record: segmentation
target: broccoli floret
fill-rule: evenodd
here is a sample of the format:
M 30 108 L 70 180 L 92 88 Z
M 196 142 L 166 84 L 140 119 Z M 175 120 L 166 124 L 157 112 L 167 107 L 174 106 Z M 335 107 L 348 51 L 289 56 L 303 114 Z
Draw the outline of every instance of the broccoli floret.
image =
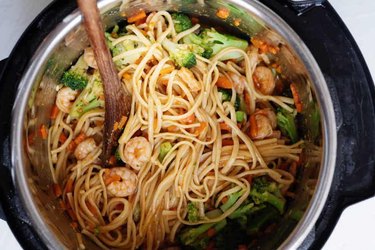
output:
M 251 187 L 250 195 L 254 202 L 257 204 L 267 203 L 275 207 L 281 214 L 284 212 L 286 200 L 285 199 L 281 194 L 280 191 L 275 182 L 267 180 L 265 177 L 258 177 L 253 180 L 252 189 Z
M 203 224 L 197 227 L 189 227 L 183 231 L 180 235 L 180 240 L 183 245 L 187 246 L 192 245 L 195 243 L 197 243 L 197 239 L 201 236 L 212 227 L 215 223 L 206 223 L 208 224 Z
M 243 191 L 238 191 L 240 192 L 237 192 L 230 194 L 227 201 L 221 206 L 220 205 L 220 209 L 224 212 L 234 205 L 236 201 L 240 198 L 243 193 Z
M 298 134 L 295 122 L 295 118 L 293 114 L 281 108 L 279 112 L 277 112 L 277 122 L 278 126 L 283 134 L 291 139 L 292 143 L 294 143 L 298 141 Z
M 199 219 L 199 213 L 198 209 L 195 205 L 194 203 L 190 202 L 189 202 L 187 206 L 188 218 L 189 221 L 192 222 L 197 222 Z
M 191 33 L 183 38 L 183 43 L 186 44 L 193 44 L 200 47 L 200 48 L 199 52 L 196 53 L 202 56 L 202 57 L 209 58 L 212 56 L 213 51 L 211 47 L 211 44 L 205 44 L 202 38 L 199 36 L 193 33 Z
M 64 72 L 62 76 L 60 81 L 66 86 L 74 90 L 81 90 L 85 88 L 88 82 L 88 77 L 89 79 L 87 72 L 88 67 L 89 67 L 85 61 L 84 60 L 82 55 L 78 60 L 75 65 L 74 65 L 68 70 Z
M 222 99 L 223 102 L 230 101 L 232 96 L 232 90 L 230 89 L 218 88 L 218 92 L 221 93 Z
M 70 112 L 71 119 L 77 119 L 81 117 L 85 113 L 95 108 L 104 107 L 105 102 L 104 101 L 104 94 L 102 82 L 100 77 L 99 72 L 95 72 L 91 77 L 87 85 L 77 98 L 74 103 Z
M 192 27 L 192 23 L 190 19 L 187 15 L 180 13 L 174 13 L 170 16 L 172 16 L 173 24 L 174 22 L 174 27 L 177 33 L 179 33 L 186 30 L 191 28 Z
M 241 123 L 242 122 L 243 122 L 246 116 L 246 113 L 242 111 L 236 111 L 236 118 L 237 122 Z
M 245 217 L 251 212 L 254 206 L 254 204 L 253 203 L 249 203 L 241 206 L 231 214 L 228 216 L 230 219 L 234 219 L 239 218 L 244 216 Z
M 189 46 L 190 45 L 182 44 L 177 44 L 172 42 L 167 39 L 163 39 L 165 40 L 162 43 L 163 47 L 167 50 L 171 58 L 178 66 L 183 67 L 190 68 L 196 65 L 196 57 Z
M 212 228 L 214 233 L 212 234 L 216 235 L 226 227 L 227 223 L 226 219 L 223 220 L 216 223 L 213 223 L 203 224 L 197 227 L 190 227 L 183 231 L 180 237 L 180 240 L 183 245 L 193 247 L 191 248 L 198 249 L 204 249 L 207 247 L 210 240 L 213 235 L 209 235 L 205 233 Z
M 105 33 L 107 45 L 109 48 L 111 52 L 113 57 L 115 57 L 125 52 L 138 48 L 143 45 L 142 44 L 135 41 L 131 40 L 128 39 L 116 44 L 117 45 L 113 45 L 113 39 L 110 33 Z M 114 61 L 115 64 L 118 69 L 122 69 L 124 66 L 135 63 L 142 55 L 141 53 L 133 53 L 125 57 L 115 60 Z
M 212 48 L 212 56 L 216 55 L 217 54 L 222 50 L 229 47 L 233 47 L 238 48 L 245 51 L 248 46 L 248 42 L 242 39 L 226 34 L 222 34 L 218 32 L 215 29 L 211 28 L 213 29 L 206 29 L 199 35 L 202 39 L 202 43 Z M 233 53 L 228 53 L 221 58 L 221 60 L 236 59 L 240 59 L 243 55 L 237 52 L 231 52 Z
M 278 211 L 274 207 L 270 206 L 266 206 L 266 207 L 255 214 L 251 220 L 249 220 L 249 224 L 247 226 L 247 234 L 251 235 L 259 233 L 262 230 L 270 223 L 275 221 L 280 218 L 280 215 Z
M 172 148 L 172 144 L 168 141 L 167 142 L 163 142 L 160 146 L 160 150 L 158 159 L 159 159 L 160 162 L 162 162 L 167 154 Z

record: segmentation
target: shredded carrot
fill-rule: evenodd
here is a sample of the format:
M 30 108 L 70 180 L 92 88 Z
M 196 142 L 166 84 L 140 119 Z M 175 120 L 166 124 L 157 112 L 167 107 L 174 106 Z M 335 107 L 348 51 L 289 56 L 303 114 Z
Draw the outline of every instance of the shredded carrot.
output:
M 133 15 L 128 17 L 127 19 L 128 23 L 135 23 L 137 21 L 142 19 L 146 17 L 146 12 L 143 10 L 141 10 L 139 11 Z
M 68 209 L 67 211 L 69 215 L 73 221 L 77 221 L 77 217 L 73 210 L 72 209 Z
M 119 123 L 118 127 L 119 129 L 123 129 L 125 125 L 128 118 L 127 116 L 122 116 Z
M 191 17 L 191 21 L 193 25 L 195 25 L 199 23 L 199 18 L 195 17 Z
M 242 245 L 238 245 L 238 250 L 248 250 L 248 247 L 246 245 L 240 244 Z
M 223 7 L 219 8 L 218 8 L 216 12 L 216 14 L 219 18 L 224 19 L 228 18 L 228 17 L 230 13 L 228 9 L 226 8 L 221 8 Z
M 221 130 L 224 131 L 231 131 L 231 127 L 226 123 L 224 122 L 220 122 L 219 125 Z
M 197 128 L 196 129 L 194 133 L 194 135 L 198 135 L 203 132 L 203 131 L 208 125 L 208 123 L 206 122 L 200 122 L 200 126 Z
M 64 211 L 67 209 L 65 202 L 61 199 L 59 201 L 60 208 Z
M 220 75 L 216 83 L 217 86 L 225 89 L 231 89 L 233 85 L 231 81 L 226 76 L 222 75 Z
M 56 197 L 60 197 L 62 194 L 62 190 L 60 186 L 60 185 L 55 183 L 54 185 L 53 183 L 53 192 Z
M 294 83 L 292 83 L 291 82 L 290 87 L 293 97 L 296 108 L 298 113 L 302 112 L 303 108 L 301 100 L 298 92 L 296 87 Z
M 145 17 L 140 19 L 134 22 L 136 23 L 133 23 L 137 26 L 142 24 L 146 22 L 147 17 L 145 15 Z
M 73 152 L 75 149 L 77 145 L 76 145 L 74 141 L 71 141 L 67 147 L 67 149 L 69 152 Z
M 122 203 L 118 204 L 115 206 L 116 211 L 117 210 L 123 210 L 124 208 L 124 204 Z
M 181 119 L 181 122 L 186 124 L 190 124 L 194 123 L 194 122 L 196 118 L 194 113 L 192 113 L 192 114 L 185 118 Z
M 43 123 L 40 127 L 39 132 L 42 139 L 47 139 L 48 137 L 48 131 L 45 125 Z
M 225 139 L 223 140 L 222 141 L 222 146 L 229 146 L 234 144 L 233 140 L 231 139 Z
M 95 216 L 99 215 L 98 214 L 98 211 L 97 210 L 90 202 L 86 202 L 86 205 L 90 212 Z
M 33 132 L 31 133 L 29 133 L 27 139 L 29 145 L 32 145 L 34 143 L 35 137 L 35 133 Z
M 85 133 L 83 132 L 82 132 L 74 139 L 74 143 L 77 145 L 81 143 L 86 137 Z
M 209 228 L 207 232 L 207 236 L 209 237 L 213 237 L 216 233 L 216 230 L 213 228 Z
M 65 186 L 65 193 L 69 193 L 73 191 L 73 186 L 74 180 L 71 178 L 69 178 Z
M 228 201 L 228 197 L 226 196 L 224 197 L 223 198 L 221 201 L 223 205 L 224 204 Z
M 106 175 L 104 179 L 104 182 L 106 186 L 112 183 L 112 182 L 119 181 L 122 179 L 121 176 L 114 174 L 109 174 L 111 175 Z
M 58 114 L 59 110 L 57 106 L 58 105 L 54 105 L 52 108 L 50 116 L 50 119 L 54 120 L 54 118 L 55 120 Z
M 113 166 L 114 165 L 115 165 L 117 161 L 115 156 L 113 155 L 111 156 L 110 157 L 108 161 L 108 164 Z
M 123 79 L 127 80 L 131 80 L 132 79 L 132 75 L 129 73 L 124 73 L 122 76 Z
M 174 125 L 170 125 L 172 126 L 168 126 L 167 129 L 168 132 L 177 132 L 178 130 L 178 128 Z
M 66 133 L 61 133 L 59 137 L 59 142 L 63 144 L 67 139 L 66 135 L 64 134 Z
M 77 230 L 78 229 L 78 225 L 77 222 L 71 222 L 70 225 L 74 230 Z
M 250 175 L 250 174 L 245 177 L 245 179 L 249 182 L 250 186 L 252 184 L 253 176 L 254 175 Z
M 254 113 L 252 116 L 251 114 L 249 121 L 250 119 L 250 129 L 249 134 L 251 138 L 255 138 L 258 134 L 258 130 L 256 118 Z
M 233 23 L 237 28 L 241 23 L 241 19 L 237 18 L 236 17 L 233 21 Z
M 164 68 L 160 71 L 160 75 L 163 75 L 171 73 L 175 68 L 174 66 L 169 66 Z
M 293 176 L 296 176 L 297 172 L 297 163 L 298 162 L 294 161 L 293 162 L 290 166 L 289 171 Z

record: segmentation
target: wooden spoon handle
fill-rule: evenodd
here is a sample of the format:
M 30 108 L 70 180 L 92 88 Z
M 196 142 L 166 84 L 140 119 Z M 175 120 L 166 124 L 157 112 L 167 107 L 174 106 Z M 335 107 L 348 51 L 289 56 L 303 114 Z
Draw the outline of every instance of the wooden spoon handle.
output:
M 120 120 L 129 115 L 131 103 L 131 95 L 125 91 L 119 78 L 109 50 L 106 43 L 104 33 L 96 0 L 77 0 L 78 5 L 82 13 L 85 28 L 89 38 L 103 83 L 105 98 L 105 120 L 104 129 L 103 152 L 103 162 L 107 165 L 109 157 L 112 155 L 114 147 L 116 147 L 118 138 L 122 130 L 114 124 L 120 124 Z

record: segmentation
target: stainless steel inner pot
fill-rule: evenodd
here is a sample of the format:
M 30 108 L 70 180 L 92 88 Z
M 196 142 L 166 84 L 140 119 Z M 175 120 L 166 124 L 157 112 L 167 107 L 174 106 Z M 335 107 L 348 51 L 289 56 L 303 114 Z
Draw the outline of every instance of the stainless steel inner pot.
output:
M 298 84 L 305 103 L 311 102 L 314 95 L 320 107 L 321 123 L 323 132 L 322 147 L 314 147 L 311 142 L 306 142 L 306 166 L 300 181 L 298 197 L 290 206 L 289 210 L 296 208 L 305 210 L 304 215 L 296 225 L 281 223 L 277 227 L 274 236 L 265 240 L 264 248 L 294 249 L 298 247 L 313 227 L 325 203 L 330 187 L 335 165 L 336 153 L 336 127 L 333 107 L 328 89 L 319 67 L 309 51 L 297 34 L 279 17 L 259 2 L 235 0 L 221 1 L 208 0 L 176 1 L 138 1 L 134 0 L 124 1 L 122 7 L 124 11 L 120 13 L 119 8 L 122 3 L 118 0 L 99 0 L 98 4 L 106 27 L 111 27 L 124 16 L 141 8 L 147 11 L 160 10 L 180 11 L 190 14 L 202 16 L 221 22 L 215 15 L 217 8 L 224 7 L 231 10 L 231 16 L 224 21 L 231 25 L 235 18 L 241 18 L 241 25 L 237 28 L 251 36 L 255 36 L 282 44 L 282 49 L 279 55 L 280 61 L 286 69 L 292 80 Z M 32 146 L 27 143 L 28 134 L 36 132 L 41 124 L 47 124 L 56 93 L 55 86 L 61 74 L 88 44 L 85 32 L 81 24 L 81 17 L 79 11 L 75 11 L 62 21 L 46 38 L 35 53 L 27 70 L 21 81 L 13 110 L 12 131 L 12 160 L 14 167 L 13 177 L 26 210 L 34 227 L 47 247 L 55 249 L 78 249 L 75 233 L 69 224 L 71 220 L 59 207 L 50 187 L 52 181 L 47 157 L 48 149 L 46 141 L 36 139 Z M 84 239 L 87 249 L 94 249 L 98 247 L 88 239 Z M 287 220 L 288 212 L 284 215 Z

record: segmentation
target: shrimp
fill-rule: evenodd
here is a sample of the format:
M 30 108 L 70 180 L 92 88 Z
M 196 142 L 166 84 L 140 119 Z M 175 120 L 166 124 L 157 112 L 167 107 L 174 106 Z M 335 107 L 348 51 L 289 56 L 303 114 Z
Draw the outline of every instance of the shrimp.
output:
M 274 135 L 274 131 L 273 131 L 276 127 L 277 126 L 276 115 L 271 109 L 268 108 L 264 109 L 258 110 L 250 116 L 250 129 L 249 134 L 252 139 L 263 139 Z
M 63 87 L 58 91 L 56 99 L 56 105 L 61 111 L 65 113 L 69 113 L 74 101 L 75 100 L 78 93 L 78 92 L 68 87 Z
M 151 145 L 147 140 L 146 138 L 142 137 L 134 137 L 129 140 L 126 144 L 125 148 L 124 153 L 125 162 L 134 168 L 138 168 L 143 166 L 149 161 L 151 157 L 152 149 Z
M 259 92 L 260 92 L 265 95 L 271 95 L 273 92 L 275 88 L 275 79 L 271 70 L 268 68 L 264 66 L 257 66 L 253 74 L 253 79 L 255 86 Z
M 183 67 L 179 70 L 178 70 L 177 74 L 183 82 L 185 82 L 192 92 L 197 92 L 202 89 L 200 88 L 202 87 L 198 80 L 195 77 L 192 71 L 184 67 Z
M 87 138 L 77 145 L 77 146 L 74 152 L 75 157 L 79 160 L 81 160 L 85 158 L 93 151 L 97 148 L 97 146 L 94 139 L 92 138 Z
M 247 83 L 246 80 L 246 78 L 242 75 L 237 74 L 232 72 L 229 72 L 228 74 L 232 81 L 235 89 L 238 94 L 243 94 L 244 89 Z
M 90 47 L 89 47 L 85 49 L 84 52 L 83 58 L 84 60 L 87 64 L 87 65 L 91 67 L 91 68 L 98 69 L 96 60 L 95 59 L 93 49 Z
M 116 180 L 112 182 L 107 186 L 107 190 L 112 196 L 119 197 L 124 197 L 129 196 L 135 193 L 136 191 L 138 179 L 136 174 L 132 171 L 129 169 L 125 167 L 115 167 L 110 169 L 108 178 L 112 178 Z

